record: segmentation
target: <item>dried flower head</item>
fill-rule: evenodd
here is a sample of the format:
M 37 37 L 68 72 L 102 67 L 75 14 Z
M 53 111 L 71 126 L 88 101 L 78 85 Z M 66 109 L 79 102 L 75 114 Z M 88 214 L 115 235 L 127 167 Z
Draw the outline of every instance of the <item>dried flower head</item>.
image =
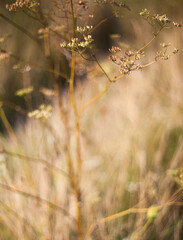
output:
M 139 60 L 144 56 L 144 52 L 142 51 L 134 51 L 128 50 L 126 51 L 124 56 L 119 55 L 119 52 L 121 52 L 121 49 L 118 47 L 114 47 L 114 46 L 108 50 L 112 53 L 117 53 L 117 54 L 109 56 L 109 60 L 110 60 L 115 63 L 115 64 L 119 66 L 119 72 L 124 75 L 129 74 L 131 71 L 138 70 L 142 69 L 142 65 L 137 62 Z
M 51 117 L 52 110 L 52 106 L 50 105 L 47 106 L 43 104 L 39 106 L 39 108 L 33 111 L 28 114 L 28 117 L 38 119 L 47 119 Z
M 6 4 L 6 8 L 10 11 L 16 11 L 17 9 L 21 9 L 26 8 L 34 10 L 39 6 L 39 4 L 38 0 L 16 0 L 14 3 L 10 4 Z
M 163 24 L 171 23 L 171 21 L 166 15 L 166 14 L 161 15 L 157 14 L 155 14 L 154 16 L 153 14 L 153 19 Z
M 31 86 L 32 87 L 24 88 L 20 89 L 15 92 L 15 95 L 20 97 L 23 96 L 24 96 L 31 93 L 32 91 L 33 93 L 33 87 Z
M 177 54 L 179 51 L 179 49 L 175 48 L 174 47 L 173 54 Z

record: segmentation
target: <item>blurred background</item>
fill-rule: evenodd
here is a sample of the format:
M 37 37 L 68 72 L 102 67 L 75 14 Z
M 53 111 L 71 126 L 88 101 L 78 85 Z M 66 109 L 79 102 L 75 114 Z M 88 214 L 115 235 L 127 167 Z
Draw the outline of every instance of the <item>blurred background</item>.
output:
M 169 18 L 175 21 L 181 18 L 183 10 L 183 5 L 181 0 L 170 1 L 166 0 L 162 2 L 156 1 L 133 1 L 127 0 L 126 5 L 130 7 L 130 11 L 124 8 L 120 12 L 118 18 L 111 17 L 113 13 L 113 9 L 107 4 L 105 4 L 101 7 L 99 7 L 95 13 L 95 18 L 90 23 L 94 25 L 104 19 L 108 19 L 93 33 L 96 48 L 102 58 L 110 53 L 107 49 L 111 48 L 114 43 L 122 42 L 126 48 L 128 47 L 137 48 L 148 40 L 148 35 L 147 38 L 143 36 L 143 28 L 141 28 L 141 24 L 148 28 L 148 24 L 139 17 L 139 13 L 142 9 L 146 8 L 150 9 L 152 13 L 157 13 L 161 14 L 166 13 Z M 1 16 L 0 26 L 1 44 L 2 48 L 10 52 L 14 55 L 26 61 L 35 62 L 45 66 L 45 62 L 44 57 L 39 50 L 39 47 L 27 35 L 17 28 L 17 25 L 26 29 L 34 36 L 41 39 L 42 36 L 38 33 L 38 30 L 43 27 L 39 22 L 29 16 L 25 11 L 9 12 L 5 7 L 7 3 L 12 3 L 15 1 L 7 1 L 3 0 L 0 4 L 1 15 L 5 16 L 9 21 Z M 49 74 L 35 67 L 27 68 L 25 63 L 21 63 L 16 58 L 12 58 L 1 62 L 1 86 L 0 94 L 1 98 L 12 101 L 17 104 L 26 107 L 22 100 L 14 94 L 19 88 L 33 85 L 35 90 L 33 94 L 33 103 L 36 107 L 36 101 L 39 101 L 40 97 L 37 91 L 40 85 L 51 88 Z M 12 124 L 17 117 L 15 112 L 11 111 L 7 108 L 6 110 L 8 117 Z M 68 59 L 62 59 L 60 64 L 63 68 L 62 71 L 68 71 Z M 48 14 L 48 10 L 52 2 L 44 1 L 43 6 L 44 11 Z M 138 37 L 141 38 L 141 43 L 138 42 Z M 149 31 L 150 35 L 153 29 L 149 29 Z M 16 23 L 16 25 L 12 25 L 12 21 Z M 62 78 L 59 82 L 63 82 Z M 0 128 L 2 129 L 2 123 Z
M 179 48 L 179 53 L 166 61 L 161 61 L 140 71 L 136 71 L 114 83 L 100 99 L 84 111 L 81 120 L 81 143 L 83 163 L 82 188 L 82 204 L 85 227 L 89 226 L 98 219 L 123 211 L 137 204 L 142 208 L 164 204 L 168 201 L 177 201 L 178 203 L 164 208 L 160 211 L 153 211 L 153 217 L 145 213 L 131 214 L 97 226 L 94 230 L 86 239 L 130 240 L 141 239 L 151 240 L 162 239 L 179 240 L 183 239 L 182 205 L 183 167 L 183 103 L 182 99 L 183 85 L 183 71 L 182 67 L 183 57 L 183 35 L 182 28 L 175 29 L 165 29 L 146 51 L 146 61 L 151 62 L 160 48 L 160 43 L 171 43 L 171 48 Z M 52 169 L 39 160 L 45 160 L 63 170 L 67 169 L 63 154 L 65 134 L 59 118 L 58 107 L 53 98 L 40 92 L 41 88 L 52 90 L 53 88 L 49 73 L 45 70 L 47 65 L 38 45 L 18 29 L 17 25 L 23 27 L 42 41 L 41 35 L 38 31 L 44 27 L 40 23 L 26 14 L 22 11 L 10 12 L 5 8 L 7 1 L 3 0 L 0 4 L 0 47 L 15 56 L 7 59 L 0 59 L 0 99 L 3 103 L 3 111 L 1 111 L 0 136 L 0 183 L 15 186 L 15 191 L 0 188 L 0 239 L 6 240 L 23 239 L 55 240 L 60 239 L 77 239 L 72 219 L 51 207 L 40 203 L 38 198 L 30 197 L 36 195 L 66 209 L 70 214 L 74 215 L 72 194 L 68 189 L 68 181 L 61 173 Z M 138 14 L 145 7 L 153 13 L 166 14 L 170 19 L 182 24 L 183 0 L 145 1 L 135 1 L 129 0 L 124 3 L 130 8 L 123 8 L 118 14 L 119 18 L 111 18 L 113 11 L 109 5 L 103 5 L 97 9 L 90 24 L 95 25 L 103 19 L 110 18 L 91 34 L 95 40 L 97 57 L 104 70 L 112 77 L 116 70 L 112 63 L 108 60 L 109 50 L 113 45 L 119 45 L 124 49 L 139 49 L 153 37 L 153 30 Z M 76 77 L 76 93 L 79 107 L 83 105 L 106 86 L 106 77 L 98 66 L 90 62 L 86 63 L 84 59 L 78 58 Z M 53 39 L 52 46 L 58 54 L 53 53 L 52 60 L 58 70 L 68 75 L 69 69 L 70 54 L 62 55 L 59 44 L 64 40 L 59 38 Z M 26 111 L 32 111 L 43 103 L 53 104 L 53 115 L 47 122 L 27 118 Z M 67 84 L 61 76 L 59 80 L 61 95 L 66 96 L 64 103 L 67 109 L 72 108 L 67 100 Z M 15 91 L 32 86 L 35 90 L 25 97 L 16 96 Z M 48 15 L 51 3 L 44 1 L 43 8 Z M 71 151 L 74 157 L 75 141 L 71 131 L 72 140 L 70 145 Z M 17 105 L 25 110 L 24 115 L 17 111 Z M 70 124 L 73 131 L 73 116 L 70 112 Z M 56 6 L 53 15 L 60 10 Z M 21 189 L 17 194 L 16 189 Z M 59 59 L 57 65 L 55 59 Z M 21 191 L 29 194 L 21 194 Z M 65 21 L 61 18 L 60 22 Z

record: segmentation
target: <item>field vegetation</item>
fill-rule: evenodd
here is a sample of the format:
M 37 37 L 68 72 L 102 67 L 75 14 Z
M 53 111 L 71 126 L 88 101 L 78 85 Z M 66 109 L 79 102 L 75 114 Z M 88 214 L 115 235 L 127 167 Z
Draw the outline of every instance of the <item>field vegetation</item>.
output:
M 183 105 L 182 96 L 183 88 L 182 47 L 183 37 L 179 12 L 182 7 L 181 1 L 175 1 L 175 6 L 165 1 L 165 12 L 158 10 L 156 1 L 147 6 L 142 0 L 139 5 L 134 1 L 119 1 L 97 0 L 93 1 L 55 0 L 50 1 L 32 0 L 16 0 L 0 2 L 0 69 L 1 73 L 0 108 L 1 129 L 0 138 L 0 239 L 5 240 L 131 240 L 183 240 L 183 201 Z

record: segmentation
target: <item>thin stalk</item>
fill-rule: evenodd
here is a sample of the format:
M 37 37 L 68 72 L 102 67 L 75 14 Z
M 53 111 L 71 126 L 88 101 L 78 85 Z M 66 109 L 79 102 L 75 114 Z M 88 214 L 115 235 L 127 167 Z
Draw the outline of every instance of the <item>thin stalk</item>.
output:
M 152 219 L 148 219 L 144 225 L 139 232 L 134 235 L 132 235 L 131 240 L 136 240 L 140 239 L 140 238 L 147 230 L 153 221 Z
M 79 177 L 81 174 L 81 162 L 80 145 L 80 130 L 79 117 L 76 102 L 74 89 L 74 85 L 75 67 L 75 54 L 73 51 L 72 55 L 71 72 L 70 80 L 69 82 L 70 94 L 71 102 L 74 114 L 75 120 L 75 125 L 76 143 L 76 148 L 77 166 L 77 176 L 79 182 Z
M 182 198 L 183 188 L 181 188 L 175 192 L 164 204 L 159 205 L 152 207 L 147 207 L 141 208 L 137 206 L 140 204 L 137 204 L 131 208 L 128 209 L 112 215 L 105 217 L 95 221 L 94 223 L 90 225 L 86 233 L 85 238 L 85 239 L 94 231 L 97 226 L 97 225 L 112 221 L 131 214 L 136 214 L 147 213 L 150 209 L 152 210 L 159 211 L 165 208 L 172 206 L 182 206 L 183 204 L 183 202 L 179 202 L 179 198 L 180 200 Z
M 2 149 L 1 151 L 0 149 L 0 154 L 5 154 L 13 157 L 22 159 L 26 161 L 30 161 L 36 163 L 40 163 L 44 164 L 47 168 L 54 170 L 62 174 L 63 176 L 68 177 L 70 176 L 63 170 L 49 162 L 44 159 L 28 156 L 27 156 L 20 154 L 19 154 L 15 152 L 11 152 L 4 149 Z
M 78 239 L 81 240 L 83 239 L 82 221 L 81 216 L 81 196 L 80 185 L 82 166 L 81 155 L 80 136 L 80 127 L 79 116 L 77 108 L 75 93 L 74 88 L 75 69 L 76 59 L 76 55 L 74 51 L 72 53 L 71 68 L 71 72 L 69 81 L 69 85 L 70 95 L 72 107 L 74 114 L 75 127 L 76 145 L 76 165 L 77 163 L 76 172 L 76 183 L 74 191 L 76 196 L 76 207 L 77 231 Z M 70 2 L 72 18 L 73 38 L 77 37 L 76 36 L 76 23 L 75 19 L 73 2 L 74 1 L 70 0 Z
M 14 141 L 18 148 L 18 149 L 23 156 L 23 154 L 24 152 L 18 138 L 17 137 L 11 125 L 8 120 L 4 111 L 2 107 L 0 107 L 0 118 L 1 118 L 4 125 L 10 137 Z M 34 178 L 30 169 L 30 165 L 29 161 L 26 161 L 24 165 L 27 173 L 27 181 L 28 179 L 30 184 L 32 187 L 33 185 L 35 189 L 36 188 Z
M 85 105 L 81 107 L 79 111 L 79 115 L 81 115 L 82 112 L 89 106 L 97 100 L 107 91 L 110 86 L 111 86 L 112 82 L 108 82 L 104 88 L 94 97 L 85 104 Z
M 4 49 L 0 48 L 0 50 L 2 53 L 6 53 L 11 57 L 22 63 L 30 65 L 32 67 L 33 67 L 44 70 L 51 73 L 56 74 L 59 76 L 63 77 L 63 78 L 67 79 L 67 75 L 63 73 L 56 71 L 51 67 L 47 68 L 41 65 L 34 63 L 30 61 L 25 60 L 15 55 L 10 53 Z
M 0 188 L 4 189 L 13 193 L 17 193 L 18 194 L 26 197 L 32 199 L 37 200 L 37 201 L 50 207 L 51 207 L 51 208 L 63 213 L 64 215 L 73 219 L 74 221 L 75 219 L 75 218 L 63 208 L 49 201 L 31 193 L 26 192 L 18 189 L 16 187 L 12 186 L 2 183 L 0 183 Z
M 8 101 L 4 100 L 2 100 L 1 102 L 0 100 L 0 105 L 4 106 L 2 105 L 9 107 L 11 109 L 12 109 L 17 112 L 25 116 L 27 116 L 28 113 L 29 112 L 24 109 L 20 107 L 20 106 Z
M 110 82 L 114 81 L 110 79 L 110 78 L 104 69 L 99 62 L 95 54 L 92 54 L 92 58 L 93 57 L 97 64 L 105 75 L 109 81 Z
M 13 216 L 15 216 L 13 217 L 17 220 L 15 221 L 19 220 L 21 224 L 23 224 L 27 226 L 31 229 L 34 234 L 35 238 L 39 235 L 43 234 L 33 226 L 28 220 L 27 218 L 26 220 L 26 217 L 21 216 L 19 212 L 18 214 L 13 208 L 11 208 L 6 204 L 2 201 L 0 201 L 0 205 L 3 210 L 4 213 L 7 213 L 4 215 L 8 216 L 6 215 L 9 214 Z M 15 234 L 16 235 L 14 231 L 12 231 L 13 235 Z M 12 230 L 10 227 L 10 231 Z M 8 224 L 7 227 L 9 227 Z M 17 238 L 18 240 L 18 235 Z
M 149 42 L 139 49 L 139 51 L 142 51 L 150 45 L 157 37 L 161 31 L 162 31 L 163 27 L 161 27 L 156 34 L 155 32 L 153 37 Z
M 13 21 L 5 16 L 1 13 L 0 12 L 0 17 L 2 18 L 16 28 L 26 35 L 40 46 L 40 43 L 36 36 L 35 36 L 24 28 Z
M 73 163 L 69 147 L 70 143 L 70 136 L 69 123 L 68 114 L 63 105 L 63 99 L 61 93 L 60 87 L 57 76 L 61 75 L 59 74 L 57 74 L 54 69 L 50 56 L 50 51 L 49 54 L 45 54 L 45 58 L 47 62 L 48 68 L 48 69 L 52 70 L 50 72 L 49 70 L 51 78 L 57 99 L 59 110 L 60 118 L 63 123 L 65 129 L 66 137 L 64 144 L 64 151 L 66 158 L 67 165 L 69 178 L 67 179 L 69 179 L 72 190 L 75 189 L 75 183 L 74 174 Z M 45 19 L 43 12 L 42 14 L 41 4 L 39 10 L 40 17 L 44 23 L 45 27 L 47 27 L 48 26 L 47 19 Z M 50 49 L 50 40 L 48 37 L 47 41 L 43 42 L 45 43 L 44 46 L 45 49 Z M 66 80 L 68 79 L 67 75 L 66 77 L 65 76 Z M 46 52 L 45 50 L 44 53 Z M 77 219 L 76 222 L 77 224 Z

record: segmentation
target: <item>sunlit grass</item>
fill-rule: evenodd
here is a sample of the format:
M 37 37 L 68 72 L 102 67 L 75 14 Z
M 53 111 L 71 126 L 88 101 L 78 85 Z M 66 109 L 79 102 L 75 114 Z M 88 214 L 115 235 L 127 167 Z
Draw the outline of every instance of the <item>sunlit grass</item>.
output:
M 183 57 L 181 46 L 183 36 L 179 34 L 174 37 L 180 50 L 180 55 L 154 65 L 141 71 L 135 72 L 111 85 L 102 97 L 86 109 L 82 109 L 83 113 L 80 117 L 81 133 L 81 152 L 83 160 L 81 182 L 81 195 L 78 201 L 81 205 L 85 239 L 117 239 L 133 239 L 173 239 L 178 240 L 182 235 L 182 216 L 181 201 L 183 146 L 183 108 L 182 95 L 183 89 L 181 61 Z M 2 239 L 36 239 L 43 240 L 77 239 L 77 233 L 74 225 L 76 221 L 76 203 L 69 182 L 70 175 L 65 160 L 65 131 L 60 119 L 58 107 L 56 102 L 53 106 L 53 114 L 50 120 L 41 121 L 29 118 L 24 124 L 20 123 L 13 129 L 8 122 L 5 113 L 1 110 L 1 119 L 7 131 L 7 135 L 1 135 L 0 140 L 0 224 Z M 82 106 L 99 93 L 105 86 L 106 76 L 94 67 L 90 72 L 87 80 L 76 88 L 78 106 Z M 69 148 L 72 157 L 76 157 L 76 144 L 74 134 L 74 123 L 72 112 L 68 118 L 71 126 L 69 133 L 71 137 Z M 114 70 L 104 58 L 102 65 L 110 75 Z M 67 109 L 71 109 L 71 105 L 66 99 L 64 105 Z

